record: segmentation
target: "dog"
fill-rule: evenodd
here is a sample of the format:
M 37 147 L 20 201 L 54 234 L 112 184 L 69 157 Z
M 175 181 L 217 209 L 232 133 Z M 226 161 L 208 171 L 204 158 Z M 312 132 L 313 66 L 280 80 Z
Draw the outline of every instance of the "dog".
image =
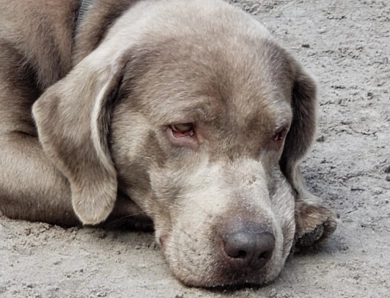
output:
M 173 274 L 186 286 L 211 287 L 269 283 L 278 276 L 293 246 L 309 246 L 328 237 L 336 228 L 336 214 L 308 191 L 298 165 L 310 148 L 316 129 L 316 83 L 298 62 L 271 37 L 268 31 L 248 14 L 220 0 L 56 0 L 12 1 L 0 0 L 0 211 L 9 218 L 45 222 L 66 226 L 106 224 L 124 218 L 140 224 L 153 223 L 156 239 Z

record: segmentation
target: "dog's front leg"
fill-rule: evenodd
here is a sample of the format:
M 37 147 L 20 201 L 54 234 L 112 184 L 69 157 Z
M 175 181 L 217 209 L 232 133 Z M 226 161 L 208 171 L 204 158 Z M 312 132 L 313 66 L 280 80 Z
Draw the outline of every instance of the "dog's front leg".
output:
M 70 189 L 67 181 L 57 169 L 47 159 L 41 147 L 37 137 L 21 132 L 8 132 L 0 134 L 0 167 L 1 171 L 0 182 L 0 211 L 5 215 L 11 218 L 35 221 L 42 221 L 55 224 L 70 225 L 76 225 L 80 223 L 75 214 L 72 207 Z
M 0 42 L 0 170 L 0 212 L 11 218 L 71 225 L 80 224 L 72 208 L 70 188 L 67 181 L 46 156 L 38 139 L 35 125 L 31 113 L 31 106 L 40 94 L 39 87 L 34 80 L 35 75 L 31 68 L 19 51 L 8 44 Z

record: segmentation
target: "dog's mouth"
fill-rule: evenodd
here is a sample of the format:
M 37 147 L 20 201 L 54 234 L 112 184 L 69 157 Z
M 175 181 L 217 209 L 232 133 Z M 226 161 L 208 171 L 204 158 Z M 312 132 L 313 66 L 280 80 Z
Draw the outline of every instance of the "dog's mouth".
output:
M 270 233 L 262 233 L 258 236 L 239 232 L 232 236 L 228 235 L 224 239 L 220 238 L 216 240 L 211 237 L 202 240 L 200 239 L 195 240 L 191 245 L 189 240 L 183 246 L 178 244 L 179 241 L 170 234 L 164 234 L 158 238 L 158 243 L 172 272 L 178 280 L 187 286 L 200 287 L 214 290 L 223 289 L 233 290 L 236 288 L 261 286 L 268 283 L 267 273 L 272 259 L 275 248 L 275 241 L 274 236 Z M 200 241 L 209 242 L 203 246 L 198 245 Z M 250 240 L 257 237 L 254 242 Z

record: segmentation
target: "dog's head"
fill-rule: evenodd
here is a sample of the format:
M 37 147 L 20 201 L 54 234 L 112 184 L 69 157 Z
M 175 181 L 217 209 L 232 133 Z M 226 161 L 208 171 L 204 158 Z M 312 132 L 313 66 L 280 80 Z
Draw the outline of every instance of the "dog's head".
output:
M 111 29 L 102 44 L 79 63 L 68 76 L 47 90 L 34 106 L 34 114 L 43 148 L 51 159 L 70 181 L 74 209 L 83 223 L 95 224 L 105 220 L 114 207 L 118 188 L 132 198 L 154 222 L 157 240 L 174 274 L 187 285 L 212 286 L 249 283 L 262 284 L 273 280 L 279 273 L 290 250 L 295 232 L 293 191 L 280 170 L 291 171 L 311 143 L 315 126 L 315 84 L 295 60 L 274 42 L 263 27 L 244 13 L 220 1 L 173 1 L 152 5 L 142 2 L 123 15 Z

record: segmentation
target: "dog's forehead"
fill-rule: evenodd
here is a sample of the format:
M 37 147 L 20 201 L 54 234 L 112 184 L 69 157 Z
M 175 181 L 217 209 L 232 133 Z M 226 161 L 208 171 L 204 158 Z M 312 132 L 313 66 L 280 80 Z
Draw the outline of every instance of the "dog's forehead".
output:
M 201 35 L 188 36 L 184 39 L 172 39 L 156 44 L 148 45 L 149 49 L 140 61 L 140 67 L 147 69 L 138 81 L 138 89 L 146 101 L 145 105 L 152 109 L 151 114 L 157 118 L 164 117 L 163 122 L 167 121 L 194 120 L 188 118 L 193 114 L 195 118 L 200 114 L 208 118 L 222 114 L 226 117 L 237 120 L 237 126 L 244 126 L 253 119 L 273 120 L 276 126 L 282 126 L 286 120 L 286 112 L 290 104 L 291 91 L 293 82 L 293 73 L 289 58 L 283 49 L 270 40 L 254 36 L 242 36 L 241 42 L 233 45 L 230 41 L 231 37 L 217 36 L 212 44 Z
M 154 116 L 157 121 L 162 117 L 163 122 L 180 120 L 180 115 L 193 111 L 208 112 L 221 112 L 221 106 L 239 121 L 256 117 L 260 114 L 264 117 L 268 109 L 271 118 L 276 119 L 285 112 L 279 113 L 281 104 L 290 100 L 293 77 L 291 64 L 287 53 L 274 42 L 266 29 L 249 15 L 240 10 L 220 1 L 200 0 L 196 1 L 180 1 L 158 2 L 146 11 L 153 21 L 137 21 L 147 2 L 140 2 L 114 25 L 107 39 L 110 46 L 107 52 L 112 48 L 129 41 L 128 52 L 131 60 L 138 55 L 138 60 L 125 76 L 124 82 L 132 80 L 132 86 L 124 88 L 131 89 L 134 85 L 132 78 L 137 77 L 137 91 L 142 101 L 141 106 L 150 108 L 148 114 Z

